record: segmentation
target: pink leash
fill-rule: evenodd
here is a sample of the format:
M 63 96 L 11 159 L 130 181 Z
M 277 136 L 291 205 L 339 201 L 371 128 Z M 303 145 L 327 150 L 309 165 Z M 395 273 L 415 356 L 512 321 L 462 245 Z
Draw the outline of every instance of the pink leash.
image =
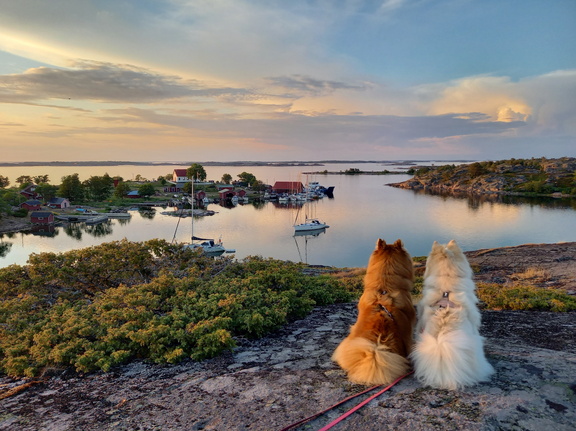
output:
M 398 378 L 386 387 L 380 391 L 366 399 L 325 426 L 317 431 L 324 431 L 328 430 L 355 412 L 391 388 L 404 378 L 413 373 L 412 371 Z M 328 408 L 309 417 L 299 421 L 284 428 L 279 431 L 286 431 L 304 423 L 319 416 L 344 403 L 350 400 L 373 390 L 380 386 L 374 386 L 359 393 L 348 397 Z

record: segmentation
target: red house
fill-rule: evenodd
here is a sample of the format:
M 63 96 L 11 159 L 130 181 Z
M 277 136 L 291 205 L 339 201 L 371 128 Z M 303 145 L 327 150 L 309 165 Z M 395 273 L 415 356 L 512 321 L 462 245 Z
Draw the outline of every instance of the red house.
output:
M 301 193 L 304 188 L 302 182 L 282 181 L 277 181 L 272 188 L 275 193 Z
M 21 194 L 29 199 L 36 199 L 38 196 L 38 192 L 37 194 L 36 189 L 37 185 L 31 184 L 26 187 L 20 191 L 20 195 Z
M 30 217 L 31 223 L 36 224 L 52 224 L 54 221 L 54 214 L 50 212 L 46 211 L 35 211 L 31 213 Z
M 41 201 L 35 199 L 31 199 L 19 205 L 22 208 L 24 208 L 29 211 L 33 211 L 40 210 L 41 208 Z
M 225 188 L 227 189 L 223 189 L 219 190 L 219 198 L 222 200 L 230 199 L 236 196 L 236 192 L 231 188 Z

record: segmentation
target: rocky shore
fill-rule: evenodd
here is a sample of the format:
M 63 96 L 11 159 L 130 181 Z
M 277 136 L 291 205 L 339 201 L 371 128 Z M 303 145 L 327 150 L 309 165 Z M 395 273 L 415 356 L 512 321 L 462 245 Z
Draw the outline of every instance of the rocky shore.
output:
M 446 165 L 434 167 L 423 167 L 415 171 L 414 177 L 403 182 L 388 184 L 393 187 L 415 190 L 423 190 L 440 193 L 494 195 L 523 195 L 527 194 L 564 196 L 568 195 L 573 196 L 576 192 L 576 158 L 565 157 L 557 159 L 508 160 L 496 162 L 485 162 L 460 165 Z
M 39 381 L 0 379 L 0 395 L 13 393 L 0 400 L 0 430 L 278 430 L 316 413 L 366 388 L 348 383 L 344 374 L 329 358 L 356 318 L 355 304 L 338 304 L 317 308 L 306 318 L 292 323 L 273 334 L 259 340 L 239 340 L 239 347 L 223 356 L 198 363 L 189 361 L 168 367 L 138 362 L 117 368 L 110 372 L 81 375 L 66 370 L 51 370 Z M 497 371 L 490 382 L 463 390 L 452 391 L 424 388 L 411 375 L 332 429 L 339 430 L 573 430 L 576 422 L 576 348 L 575 339 L 576 313 L 512 312 L 485 310 L 482 314 L 487 357 Z M 545 282 L 564 289 L 575 284 L 576 243 L 529 245 L 467 253 L 471 263 L 480 267 L 478 279 L 503 281 L 536 264 L 548 272 Z M 294 429 L 318 429 L 369 395 L 364 395 Z M 25 383 L 33 384 L 19 392 Z

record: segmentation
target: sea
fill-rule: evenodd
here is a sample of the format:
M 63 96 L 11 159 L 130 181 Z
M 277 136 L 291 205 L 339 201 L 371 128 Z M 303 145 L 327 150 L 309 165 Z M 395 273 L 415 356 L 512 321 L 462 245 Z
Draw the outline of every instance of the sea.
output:
M 465 251 L 534 243 L 576 242 L 576 198 L 534 198 L 439 195 L 395 188 L 388 185 L 410 179 L 411 175 L 399 173 L 384 175 L 344 175 L 345 170 L 404 172 L 415 164 L 404 162 L 345 163 L 325 163 L 317 166 L 285 166 L 237 165 L 204 166 L 208 179 L 218 181 L 226 172 L 234 178 L 246 171 L 269 185 L 277 181 L 300 181 L 304 184 L 315 180 L 325 187 L 334 186 L 333 198 L 326 197 L 303 206 L 273 202 L 260 203 L 250 202 L 231 207 L 210 203 L 207 209 L 214 211 L 214 215 L 194 218 L 194 236 L 221 239 L 227 249 L 236 250 L 231 255 L 238 259 L 255 256 L 337 267 L 365 267 L 378 237 L 390 242 L 401 239 L 412 256 L 427 256 L 434 241 L 445 243 L 454 238 Z M 177 210 L 170 207 L 159 207 L 149 211 L 130 210 L 131 219 L 111 219 L 99 225 L 76 223 L 42 232 L 24 232 L 0 234 L 0 268 L 15 264 L 24 265 L 32 253 L 52 252 L 59 253 L 119 240 L 140 241 L 158 238 L 171 242 L 189 242 L 192 231 L 191 219 L 162 214 Z M 20 175 L 48 175 L 51 184 L 58 184 L 63 176 L 77 173 L 82 181 L 90 177 L 103 175 L 120 176 L 127 180 L 138 178 L 154 179 L 190 165 L 161 164 L 149 165 L 124 165 L 110 166 L 0 166 L 0 174 L 9 178 L 12 185 Z M 317 235 L 295 236 L 293 225 L 302 214 L 316 217 L 331 226 Z M 416 165 L 441 165 L 449 162 L 419 161 Z

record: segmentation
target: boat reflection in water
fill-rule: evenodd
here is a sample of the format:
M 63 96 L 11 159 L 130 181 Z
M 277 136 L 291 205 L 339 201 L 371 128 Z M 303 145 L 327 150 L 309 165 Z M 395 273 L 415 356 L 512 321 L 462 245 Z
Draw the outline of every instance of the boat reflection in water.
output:
M 326 226 L 315 230 L 296 231 L 293 236 L 300 259 L 300 261 L 307 264 L 308 262 L 308 240 L 319 237 L 322 234 L 326 234 Z M 303 246 L 304 250 L 304 256 L 302 255 L 302 251 L 298 242 L 298 237 L 304 237 L 304 242 Z

